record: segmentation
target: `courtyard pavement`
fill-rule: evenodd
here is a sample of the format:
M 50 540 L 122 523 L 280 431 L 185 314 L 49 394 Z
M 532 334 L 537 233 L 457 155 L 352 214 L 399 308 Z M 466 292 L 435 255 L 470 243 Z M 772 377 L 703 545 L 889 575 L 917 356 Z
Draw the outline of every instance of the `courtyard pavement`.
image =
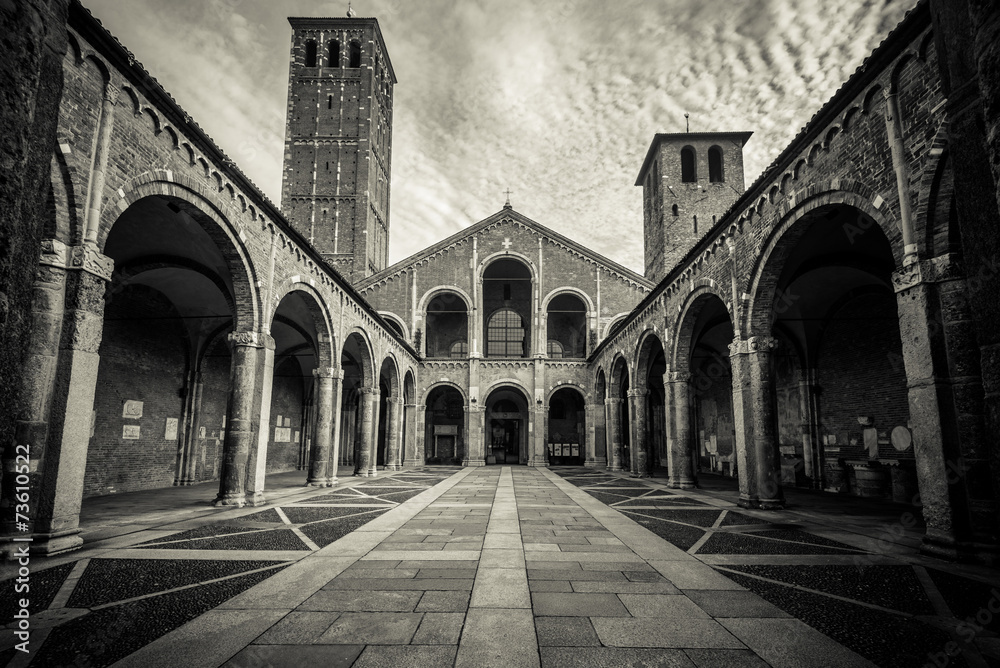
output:
M 738 510 L 730 482 L 706 478 L 702 490 L 668 490 L 661 481 L 581 468 L 495 467 L 462 469 L 433 467 L 365 478 L 347 478 L 331 490 L 302 487 L 296 475 L 270 477 L 268 507 L 216 510 L 205 502 L 205 488 L 178 488 L 88 501 L 83 513 L 84 549 L 67 555 L 31 560 L 30 654 L 16 651 L 15 624 L 9 624 L 0 640 L 0 662 L 12 666 L 357 666 L 512 666 L 839 667 L 1000 666 L 1000 575 L 996 571 L 919 556 L 919 520 L 905 507 L 790 491 L 788 511 Z M 0 570 L 3 622 L 15 615 L 12 566 Z

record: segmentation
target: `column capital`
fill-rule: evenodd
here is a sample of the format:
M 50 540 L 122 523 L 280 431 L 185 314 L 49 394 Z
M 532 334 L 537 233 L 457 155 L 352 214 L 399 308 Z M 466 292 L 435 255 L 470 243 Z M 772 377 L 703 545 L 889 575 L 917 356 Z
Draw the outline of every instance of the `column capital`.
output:
M 67 269 L 81 270 L 92 274 L 105 281 L 110 281 L 114 270 L 114 262 L 111 258 L 100 253 L 94 243 L 86 243 L 79 246 L 73 246 L 69 250 Z
M 104 100 L 111 103 L 112 105 L 117 104 L 121 91 L 120 87 L 110 82 L 108 82 L 105 87 L 103 96 Z
M 626 393 L 630 397 L 646 397 L 650 392 L 646 389 L 631 389 Z
M 379 388 L 375 387 L 364 386 L 357 389 L 358 393 L 362 395 L 369 396 L 379 396 L 380 392 Z
M 405 403 L 403 399 L 398 397 L 389 397 L 388 402 L 394 405 L 399 406 L 404 405 L 404 402 Z
M 607 397 L 605 400 L 605 404 L 609 404 L 614 405 L 620 404 L 622 402 L 622 398 L 618 397 Z
M 688 372 L 668 372 L 670 373 L 663 375 L 667 383 L 674 384 L 678 383 L 683 384 L 689 383 L 692 378 L 692 374 Z
M 231 347 L 241 346 L 246 347 L 274 349 L 274 340 L 270 335 L 259 332 L 249 331 L 233 331 L 228 334 L 227 339 Z
M 317 378 L 328 378 L 338 380 L 342 380 L 344 375 L 343 370 L 336 367 L 318 367 L 312 371 L 313 376 Z
M 766 353 L 776 349 L 779 345 L 778 339 L 768 336 L 755 336 L 747 339 L 736 338 L 729 344 L 730 356 L 743 355 L 754 353 Z
M 51 266 L 64 269 L 69 266 L 68 259 L 68 246 L 64 243 L 56 239 L 46 239 L 41 241 L 41 253 L 39 263 L 41 265 Z

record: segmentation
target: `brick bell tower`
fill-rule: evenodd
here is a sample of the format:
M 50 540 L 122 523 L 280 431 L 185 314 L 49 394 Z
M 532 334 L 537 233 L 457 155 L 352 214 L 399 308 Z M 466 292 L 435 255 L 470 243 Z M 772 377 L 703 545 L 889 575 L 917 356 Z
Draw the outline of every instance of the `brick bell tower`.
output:
M 281 208 L 294 227 L 309 240 L 320 253 L 349 280 L 357 281 L 386 268 L 388 255 L 392 111 L 392 94 L 396 79 L 376 18 L 355 18 L 351 10 L 345 18 L 289 17 L 292 30 Z
M 752 132 L 687 132 L 655 134 L 635 184 L 643 187 L 645 276 L 655 283 L 663 279 L 744 192 L 743 149 Z

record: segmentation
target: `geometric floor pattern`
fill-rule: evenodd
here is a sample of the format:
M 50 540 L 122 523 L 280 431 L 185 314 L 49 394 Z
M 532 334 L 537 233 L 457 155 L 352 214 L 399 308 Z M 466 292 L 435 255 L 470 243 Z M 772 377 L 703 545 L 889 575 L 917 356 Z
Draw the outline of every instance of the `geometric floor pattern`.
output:
M 895 563 L 849 544 L 811 533 L 800 526 L 783 523 L 780 513 L 754 511 L 753 516 L 713 499 L 702 500 L 664 488 L 653 480 L 636 480 L 580 469 L 553 469 L 572 484 L 619 511 L 667 541 L 712 565 L 719 573 L 876 664 L 887 668 L 984 666 L 1000 668 L 1000 592 L 984 583 L 923 565 Z M 774 522 L 761 518 L 773 514 Z
M 726 495 L 666 488 L 660 481 L 569 466 L 537 470 L 517 466 L 474 469 L 427 467 L 308 493 L 261 508 L 236 509 L 139 532 L 46 568 L 35 561 L 31 582 L 32 655 L 14 652 L 9 630 L 0 643 L 0 665 L 23 666 L 132 666 L 354 666 L 633 666 L 793 668 L 843 666 L 1000 668 L 1000 579 L 910 554 L 874 549 L 871 539 L 805 512 L 741 510 Z M 11 619 L 14 601 L 0 596 L 0 616 Z M 399 506 L 432 487 L 431 502 Z
M 0 665 L 105 667 L 272 576 L 304 554 L 315 552 L 450 476 L 457 468 L 405 471 L 326 494 L 319 488 L 314 496 L 261 509 L 243 509 L 241 514 L 227 512 L 227 520 L 175 531 L 109 553 L 108 557 L 89 558 L 32 573 L 31 585 L 32 656 L 28 657 L 10 647 L 0 652 Z M 0 599 L 0 618 L 12 619 L 14 600 Z

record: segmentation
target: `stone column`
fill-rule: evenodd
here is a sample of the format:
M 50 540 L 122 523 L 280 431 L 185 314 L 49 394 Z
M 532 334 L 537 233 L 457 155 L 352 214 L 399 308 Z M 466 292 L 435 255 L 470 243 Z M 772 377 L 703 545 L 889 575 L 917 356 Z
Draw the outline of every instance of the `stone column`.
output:
M 405 404 L 404 408 L 405 420 L 405 436 L 404 445 L 403 468 L 415 468 L 423 465 L 424 461 L 422 456 L 419 455 L 417 444 L 419 431 L 422 425 L 422 421 L 417 417 L 424 408 L 416 404 Z
M 612 471 L 621 471 L 621 431 L 620 408 L 622 400 L 617 397 L 610 397 L 605 400 L 607 427 L 607 431 L 609 439 L 610 459 L 608 469 Z
M 260 346 L 257 352 L 257 370 L 254 381 L 254 399 L 252 428 L 256 436 L 257 447 L 250 450 L 247 465 L 248 476 L 247 480 L 246 499 L 248 505 L 256 506 L 265 504 L 264 492 L 268 446 L 272 436 L 270 429 L 270 417 L 272 398 L 273 374 L 275 345 L 274 340 L 269 334 L 258 333 L 258 341 Z
M 426 427 L 426 405 L 415 405 L 416 420 L 415 433 L 416 437 L 415 452 L 415 466 L 424 466 L 427 460 Z
M 54 554 L 78 548 L 83 543 L 79 535 L 79 518 L 92 422 L 94 397 L 99 364 L 99 349 L 102 338 L 105 292 L 113 270 L 113 260 L 99 253 L 92 244 L 70 248 L 53 241 L 44 243 L 33 296 L 32 336 L 23 373 L 22 409 L 15 424 L 14 446 L 4 448 L 3 493 L 6 502 L 22 483 L 24 474 L 29 478 L 32 506 L 27 529 L 19 525 L 14 513 L 17 504 L 6 504 L 2 511 L 5 538 L 0 540 L 4 554 L 12 553 L 16 545 L 8 538 L 31 536 L 31 553 Z M 17 455 L 29 455 L 31 473 L 17 473 Z
M 380 407 L 380 393 L 378 387 L 364 387 L 359 389 L 361 394 L 360 438 L 355 462 L 356 476 L 365 477 L 374 477 L 376 473 L 376 464 L 375 449 L 377 445 L 376 433 L 378 428 Z
M 342 454 L 343 411 L 342 410 L 344 369 L 337 369 L 332 380 L 332 402 L 331 409 L 333 422 L 331 430 L 330 451 L 326 476 L 330 487 L 337 483 Z
M 247 477 L 250 453 L 256 442 L 253 426 L 257 404 L 255 400 L 256 378 L 261 360 L 259 352 L 263 345 L 257 332 L 241 331 L 229 333 L 228 338 L 232 357 L 230 387 L 229 409 L 224 441 L 219 493 L 213 504 L 242 507 L 246 505 Z
M 390 397 L 387 405 L 389 414 L 387 421 L 388 430 L 386 446 L 387 450 L 386 457 L 386 466 L 387 470 L 394 471 L 400 470 L 400 452 L 403 433 L 402 423 L 403 419 L 403 400 L 395 397 Z
M 690 389 L 691 373 L 670 372 L 669 391 L 673 401 L 673 424 L 674 438 L 668 457 L 668 486 L 672 488 L 689 489 L 696 487 L 693 472 L 693 438 L 690 413 Z
M 547 431 L 547 406 L 536 404 L 529 409 L 529 433 L 527 441 L 529 450 L 527 462 L 529 466 L 544 467 L 548 466 L 547 457 L 547 450 L 545 438 Z
M 339 371 L 332 367 L 314 369 L 313 374 L 316 379 L 315 407 L 316 413 L 316 428 L 311 449 L 307 486 L 322 487 L 330 487 L 331 483 L 329 473 L 331 454 L 331 443 L 333 436 L 334 414 L 336 412 L 334 383 Z
M 631 472 L 632 477 L 649 477 L 647 464 L 648 430 L 647 400 L 648 390 L 644 389 L 633 389 L 628 391 L 632 418 L 629 423 L 632 431 L 631 448 L 631 457 L 632 461 Z
M 771 337 L 753 337 L 746 340 L 736 339 L 730 346 L 733 374 L 734 416 L 740 489 L 739 506 L 749 508 L 774 509 L 783 508 L 784 502 L 780 482 L 780 470 L 777 464 L 777 438 L 774 406 L 772 398 L 773 376 L 771 369 L 771 352 L 777 345 L 777 340 Z
M 185 404 L 179 431 L 179 437 L 181 441 L 179 448 L 180 453 L 178 470 L 174 482 L 175 486 L 186 486 L 197 482 L 198 442 L 197 436 L 200 418 L 203 384 L 200 371 L 193 371 L 188 377 L 185 389 Z
M 587 434 L 587 446 L 585 466 L 594 468 L 607 467 L 606 440 L 605 406 L 601 404 L 586 404 Z
M 814 489 L 823 489 L 824 454 L 820 442 L 818 400 L 815 369 L 803 369 L 799 381 L 799 392 L 801 421 L 800 425 L 802 438 L 805 471 L 810 481 L 810 487 Z
M 927 524 L 922 552 L 946 558 L 957 558 L 961 547 L 958 543 L 970 541 L 970 526 L 967 470 L 954 415 L 956 400 L 973 399 L 977 393 L 962 392 L 960 377 L 957 388 L 947 369 L 949 360 L 964 368 L 965 373 L 977 368 L 975 336 L 964 337 L 964 347 L 945 335 L 948 328 L 937 320 L 941 311 L 935 283 L 939 272 L 933 261 L 922 261 L 893 274 L 903 351 L 903 362 L 907 379 L 910 414 L 922 514 Z M 953 301 L 948 310 L 960 310 L 961 306 Z
M 466 407 L 465 423 L 467 428 L 468 438 L 466 442 L 466 451 L 462 466 L 485 466 L 485 407 L 477 405 L 471 405 Z

